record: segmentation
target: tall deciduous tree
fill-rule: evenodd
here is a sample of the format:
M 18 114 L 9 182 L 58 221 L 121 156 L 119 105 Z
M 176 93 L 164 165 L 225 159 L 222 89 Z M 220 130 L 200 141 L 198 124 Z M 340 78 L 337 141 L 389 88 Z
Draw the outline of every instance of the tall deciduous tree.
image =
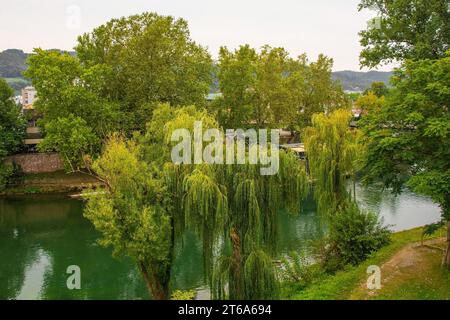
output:
M 13 100 L 13 90 L 8 85 L 4 79 L 0 78 L 0 190 L 5 187 L 12 172 L 12 168 L 3 164 L 4 157 L 19 150 L 23 144 L 23 139 L 25 135 L 26 121 L 23 116 L 18 105 Z
M 75 56 L 60 52 L 37 49 L 28 61 L 29 67 L 26 74 L 32 81 L 38 92 L 39 99 L 34 104 L 43 117 L 39 125 L 45 129 L 48 123 L 53 123 L 71 115 L 84 121 L 90 131 L 94 133 L 99 143 L 112 133 L 119 131 L 130 137 L 134 130 L 144 132 L 146 124 L 151 118 L 154 106 L 160 102 L 168 102 L 175 106 L 194 103 L 198 105 L 203 105 L 211 82 L 211 59 L 207 51 L 190 39 L 188 27 L 186 21 L 158 15 L 153 12 L 113 20 L 80 37 Z M 52 125 L 53 137 L 70 133 L 66 130 L 55 133 L 55 129 L 63 127 Z M 50 143 L 46 143 L 46 150 L 50 147 Z M 65 137 L 67 141 L 71 138 Z M 83 153 L 90 151 L 86 149 Z
M 109 101 L 101 94 L 102 88 L 106 87 L 105 69 L 100 66 L 83 67 L 77 57 L 57 51 L 48 51 L 36 49 L 34 53 L 28 60 L 29 67 L 25 74 L 31 78 L 38 93 L 38 99 L 33 103 L 38 113 L 41 117 L 38 122 L 45 135 L 41 150 L 62 152 L 68 168 L 76 168 L 80 162 L 82 154 L 90 154 L 94 151 L 100 151 L 100 142 L 113 132 L 127 127 L 127 120 L 118 103 L 113 101 Z M 74 135 L 77 130 L 84 133 L 86 137 L 78 134 L 77 142 L 71 148 L 71 143 L 74 143 Z M 89 144 L 81 141 L 85 139 L 89 139 Z M 78 130 L 83 126 L 82 131 Z
M 131 122 L 131 129 L 143 130 L 147 121 L 151 120 L 151 112 L 154 105 L 160 102 L 167 102 L 174 106 L 181 105 L 203 105 L 211 83 L 212 60 L 207 50 L 194 42 L 190 37 L 187 21 L 180 19 L 176 19 L 170 16 L 161 16 L 154 13 L 145 13 L 113 20 L 79 37 L 76 49 L 77 55 L 84 67 L 98 66 L 107 70 L 105 74 L 106 81 L 102 89 L 101 96 L 113 101 L 120 101 L 122 111 L 126 113 Z
M 311 118 L 314 113 L 328 111 L 346 106 L 348 102 L 339 84 L 331 79 L 332 60 L 321 54 L 316 62 L 309 62 L 304 54 L 293 60 L 283 48 L 263 47 L 259 52 L 245 44 L 233 52 L 225 48 L 221 48 L 218 67 L 220 89 L 223 97 L 214 101 L 214 105 L 218 110 L 219 123 L 227 128 L 254 127 L 272 127 L 296 129 L 303 128 L 311 123 Z
M 8 154 L 18 151 L 21 147 L 23 143 L 22 141 L 25 134 L 26 122 L 20 110 L 20 108 L 13 100 L 13 90 L 8 85 L 4 79 L 0 78 L 0 159 Z
M 363 121 L 368 151 L 365 161 L 365 169 L 366 177 L 369 181 L 380 180 L 388 187 L 392 187 L 397 193 L 406 184 L 419 193 L 427 195 L 440 204 L 445 221 L 450 221 L 450 114 L 449 110 L 450 92 L 450 51 L 447 57 L 436 60 L 407 61 L 401 69 L 397 70 L 392 80 L 394 87 L 385 104 L 375 112 L 370 112 Z M 446 261 L 450 267 L 450 252 L 447 248 Z
M 223 96 L 213 102 L 217 110 L 219 123 L 226 128 L 243 128 L 248 126 L 253 119 L 254 115 L 254 88 L 256 81 L 256 65 L 257 55 L 256 51 L 247 45 L 241 47 L 233 53 L 222 47 L 220 50 L 220 55 L 218 69 L 218 77 L 220 90 Z
M 361 65 L 369 67 L 375 67 L 381 64 L 397 61 L 401 62 L 406 59 L 436 59 L 444 56 L 445 52 L 450 48 L 450 12 L 447 0 L 417 0 L 413 1 L 405 0 L 362 0 L 359 5 L 359 10 L 368 9 L 376 11 L 378 15 L 366 30 L 360 32 L 361 44 L 364 48 L 360 55 Z

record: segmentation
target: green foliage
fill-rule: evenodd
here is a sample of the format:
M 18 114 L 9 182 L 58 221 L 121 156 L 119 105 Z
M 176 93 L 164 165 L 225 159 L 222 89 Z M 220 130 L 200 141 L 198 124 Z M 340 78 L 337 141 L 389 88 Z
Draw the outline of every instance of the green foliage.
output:
M 253 101 L 255 93 L 249 88 L 253 88 L 256 82 L 256 65 L 257 55 L 254 49 L 247 46 L 243 46 L 233 53 L 229 52 L 226 48 L 222 47 L 220 51 L 220 58 L 218 68 L 219 72 L 218 74 L 220 90 L 223 96 L 214 101 L 214 107 L 217 108 L 219 121 L 222 126 L 226 128 L 243 128 L 244 125 L 248 125 L 254 115 Z
M 448 9 L 448 0 L 419 0 L 411 1 L 371 0 L 362 0 L 359 5 L 359 10 L 367 9 L 377 11 L 380 26 L 372 26 L 360 32 L 360 41 L 363 49 L 360 55 L 361 64 L 371 68 L 394 61 L 402 61 L 406 59 L 418 60 L 423 59 L 435 59 L 443 57 L 449 48 L 450 30 L 450 13 Z
M 385 100 L 384 96 L 378 97 L 374 92 L 370 91 L 368 91 L 368 92 L 363 95 L 362 95 L 356 100 L 355 105 L 360 109 L 361 109 L 364 114 L 364 116 L 368 113 L 375 113 L 379 111 L 382 107 L 385 102 Z
M 4 78 L 5 80 L 12 89 L 14 90 L 15 94 L 20 94 L 22 89 L 30 85 L 31 85 L 31 83 L 28 79 L 20 78 Z
M 5 190 L 7 186 L 8 188 L 12 185 L 17 184 L 21 182 L 23 178 L 23 172 L 21 168 L 21 167 L 14 163 L 10 164 L 6 164 L 1 161 L 0 162 L 0 192 Z
M 46 137 L 42 143 L 38 145 L 38 149 L 42 152 L 51 151 L 57 151 L 62 157 L 68 170 L 75 171 L 86 166 L 84 162 L 87 155 L 95 155 L 99 149 L 99 140 L 92 130 L 82 118 L 70 114 L 66 117 L 62 118 L 58 118 L 50 121 L 45 124 Z
M 211 70 L 212 62 L 207 50 L 196 44 L 190 37 L 187 22 L 182 19 L 176 19 L 170 16 L 161 16 L 154 13 L 145 13 L 138 15 L 114 19 L 88 33 L 79 37 L 76 51 L 82 65 L 91 68 L 96 67 L 102 69 L 101 75 L 105 80 L 105 85 L 100 86 L 100 95 L 110 101 L 119 101 L 121 105 L 121 111 L 125 113 L 125 120 L 129 122 L 129 130 L 143 130 L 147 121 L 151 120 L 151 112 L 155 104 L 161 102 L 167 102 L 174 106 L 195 104 L 200 106 L 204 104 L 205 96 L 208 92 L 211 81 Z
M 365 90 L 364 95 L 366 95 L 371 92 L 372 93 L 377 97 L 380 98 L 385 96 L 389 93 L 389 89 L 384 82 L 373 82 L 369 88 Z
M 450 114 L 448 108 L 448 101 L 450 101 L 450 56 L 437 60 L 408 61 L 397 71 L 393 81 L 394 87 L 381 108 L 364 118 L 362 124 L 368 151 L 364 161 L 365 180 L 368 182 L 381 180 L 386 187 L 392 187 L 395 192 L 400 192 L 402 187 L 406 184 L 416 192 L 429 196 L 441 205 L 445 217 L 449 220 L 450 210 L 450 141 L 449 137 L 450 127 Z
M 25 74 L 32 79 L 34 86 L 37 90 L 39 99 L 33 104 L 43 117 L 40 121 L 40 126 L 45 127 L 47 123 L 72 115 L 85 121 L 99 139 L 103 139 L 116 130 L 128 128 L 128 122 L 117 102 L 109 100 L 103 93 L 104 87 L 108 85 L 106 76 L 107 68 L 102 66 L 85 67 L 78 58 L 66 53 L 36 49 L 34 53 L 28 60 L 29 67 Z
M 22 115 L 20 107 L 16 105 L 12 99 L 13 97 L 13 92 L 4 79 L 0 79 L 0 159 L 7 155 L 19 151 L 23 144 L 22 141 L 25 135 L 26 121 Z
M 431 236 L 444 226 L 444 221 L 440 221 L 440 222 L 432 224 L 426 225 L 423 228 L 423 236 Z
M 347 106 L 348 102 L 339 84 L 331 79 L 332 60 L 321 54 L 316 62 L 309 62 L 305 54 L 293 60 L 283 48 L 273 48 L 265 45 L 259 53 L 254 49 L 245 44 L 233 52 L 224 47 L 221 47 L 218 68 L 218 74 L 220 89 L 223 96 L 213 101 L 211 108 L 217 112 L 219 124 L 226 128 L 266 127 L 291 128 L 301 128 L 309 124 L 313 113 L 327 111 L 337 108 Z
M 14 173 L 13 171 L 13 167 L 10 165 L 3 164 L 3 162 L 0 162 L 0 192 L 5 190 L 10 181 L 10 180 Z
M 358 131 L 352 131 L 348 128 L 351 117 L 350 112 L 342 109 L 335 111 L 328 115 L 320 114 L 315 114 L 312 119 L 312 127 L 308 127 L 304 132 L 305 140 L 305 148 L 307 152 L 310 175 L 314 185 L 314 195 L 317 202 L 319 212 L 327 214 L 333 214 L 341 207 L 345 205 L 348 195 L 346 188 L 346 182 L 348 177 L 354 177 L 357 171 L 358 151 L 362 151 L 357 142 Z
M 345 269 L 334 274 L 325 275 L 318 281 L 314 282 L 306 288 L 297 288 L 293 283 L 285 283 L 284 293 L 288 294 L 282 297 L 286 299 L 311 300 L 350 300 L 355 299 L 353 292 L 361 287 L 361 283 L 367 282 L 367 270 L 369 266 L 377 265 L 380 266 L 388 261 L 406 245 L 420 242 L 423 231 L 422 227 L 414 229 L 395 233 L 391 235 L 392 242 L 371 255 L 367 260 L 356 266 L 348 265 Z M 443 281 L 439 282 L 433 282 L 433 286 L 438 286 L 442 284 L 448 285 L 447 277 L 442 277 Z M 439 233 L 433 235 L 433 238 L 440 238 Z M 404 296 L 406 292 L 399 294 L 396 298 Z M 430 285 L 429 278 L 426 281 L 428 289 Z M 366 289 L 362 292 L 367 293 Z
M 346 93 L 346 95 L 352 102 L 353 103 L 357 101 L 361 96 L 361 93 L 357 92 L 355 93 Z
M 169 158 L 172 145 L 170 140 L 173 130 L 181 128 L 193 129 L 195 120 L 202 120 L 204 129 L 217 127 L 216 121 L 208 114 L 193 107 L 173 108 L 164 103 L 156 109 L 146 135 L 135 135 L 135 142 L 111 141 L 93 168 L 108 187 L 105 195 L 90 198 L 86 215 L 91 219 L 104 236 L 103 243 L 113 246 L 115 252 L 129 255 L 137 261 L 145 278 L 149 279 L 148 274 L 152 274 L 158 264 L 149 262 L 157 260 L 150 252 L 164 252 L 168 257 L 164 264 L 169 271 L 174 242 L 186 227 L 197 232 L 203 242 L 203 253 L 206 273 L 211 285 L 213 298 L 225 298 L 225 288 L 229 288 L 228 297 L 232 299 L 265 299 L 277 297 L 277 289 L 275 271 L 270 254 L 275 243 L 277 226 L 276 214 L 281 206 L 294 210 L 299 210 L 300 201 L 308 189 L 304 166 L 292 153 L 280 153 L 280 174 L 273 176 L 261 176 L 260 171 L 261 165 L 211 165 L 207 164 L 191 165 L 174 165 Z M 163 209 L 170 223 L 169 239 L 161 235 L 159 229 L 146 230 L 148 237 L 155 237 L 153 242 L 134 235 L 138 219 L 129 220 L 121 215 L 127 214 L 134 218 L 134 210 L 142 211 L 146 207 Z M 169 273 L 161 274 L 159 270 L 151 281 L 161 284 L 160 288 L 149 287 L 151 292 L 159 291 L 168 292 Z M 145 254 L 135 253 L 136 248 L 148 250 Z
M 245 262 L 244 269 L 244 283 L 245 291 L 244 298 L 247 300 L 264 300 L 277 298 L 278 293 L 278 283 L 275 277 L 275 273 L 273 271 L 273 263 L 271 258 L 262 250 L 256 250 L 251 252 Z
M 387 227 L 384 227 L 376 214 L 362 211 L 358 208 L 356 204 L 349 204 L 345 209 L 338 212 L 333 215 L 329 228 L 329 233 L 317 251 L 319 259 L 327 272 L 332 272 L 341 269 L 347 264 L 356 265 L 367 259 L 370 254 L 389 244 L 390 240 L 390 232 Z
M 173 300 L 183 301 L 184 300 L 194 300 L 196 295 L 196 291 L 195 290 L 191 290 L 185 291 L 178 290 L 174 292 L 173 291 L 172 295 L 170 299 Z
M 108 142 L 102 156 L 94 163 L 93 168 L 98 175 L 107 184 L 107 192 L 88 195 L 89 200 L 84 214 L 102 234 L 101 245 L 112 246 L 114 255 L 119 256 L 125 255 L 130 257 L 135 261 L 148 285 L 150 294 L 156 299 L 167 299 L 170 276 L 171 259 L 173 247 L 172 228 L 172 219 L 165 196 L 165 189 L 160 180 L 154 178 L 154 173 L 146 163 L 140 160 L 138 147 L 132 143 L 127 143 L 118 137 L 112 137 Z
M 7 184 L 14 180 L 17 172 L 18 172 L 17 168 L 13 165 L 7 165 L 3 163 L 5 156 L 20 150 L 23 144 L 22 140 L 25 136 L 26 122 L 18 106 L 12 101 L 13 92 L 6 82 L 6 81 L 0 78 L 0 191 L 3 191 Z
M 292 251 L 291 253 L 283 257 L 281 261 L 282 264 L 280 273 L 281 279 L 285 282 L 297 285 L 296 286 L 298 290 L 310 286 L 313 282 L 322 277 L 323 271 L 320 265 L 311 261 L 311 256 L 308 256 L 306 252 L 300 252 Z
M 100 142 L 111 134 L 120 131 L 128 137 L 132 136 L 134 131 L 144 132 L 146 124 L 151 118 L 153 109 L 161 102 L 169 102 L 174 105 L 191 104 L 202 105 L 209 88 L 211 73 L 211 60 L 206 50 L 192 41 L 185 21 L 150 13 L 146 13 L 125 18 L 114 19 L 79 38 L 76 55 L 55 51 L 35 50 L 28 60 L 29 67 L 26 73 L 39 93 L 35 106 L 43 117 L 40 121 L 40 126 L 55 129 L 61 119 L 71 115 L 84 121 L 85 132 L 91 131 Z M 72 130 L 59 130 L 57 137 L 67 141 L 71 139 Z M 51 142 L 47 141 L 46 148 L 50 148 Z

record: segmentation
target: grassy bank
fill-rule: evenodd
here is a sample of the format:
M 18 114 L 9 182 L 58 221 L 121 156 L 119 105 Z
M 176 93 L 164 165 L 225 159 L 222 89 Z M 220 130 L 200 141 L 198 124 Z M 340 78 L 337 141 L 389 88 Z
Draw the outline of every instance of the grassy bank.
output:
M 9 187 L 0 194 L 5 196 L 10 195 L 39 194 L 64 193 L 68 193 L 80 191 L 86 188 L 100 185 L 100 183 L 94 178 L 88 175 L 78 172 L 74 173 L 66 173 L 62 170 L 57 172 L 50 173 L 28 174 L 24 175 L 19 183 Z
M 295 285 L 288 285 L 284 287 L 284 298 L 299 300 L 336 300 L 361 299 L 450 299 L 450 272 L 440 267 L 442 253 L 438 250 L 429 250 L 423 253 L 414 250 L 413 255 L 420 254 L 421 259 L 402 266 L 384 267 L 393 257 L 406 247 L 421 241 L 422 227 L 393 234 L 391 244 L 376 252 L 360 265 L 355 267 L 348 267 L 334 275 L 329 275 L 317 280 L 310 286 L 302 290 L 296 290 Z M 372 265 L 382 266 L 382 278 L 386 276 L 387 282 L 382 284 L 382 289 L 376 292 L 368 292 L 365 284 L 368 277 L 367 268 Z M 432 238 L 440 238 L 445 234 L 439 230 Z

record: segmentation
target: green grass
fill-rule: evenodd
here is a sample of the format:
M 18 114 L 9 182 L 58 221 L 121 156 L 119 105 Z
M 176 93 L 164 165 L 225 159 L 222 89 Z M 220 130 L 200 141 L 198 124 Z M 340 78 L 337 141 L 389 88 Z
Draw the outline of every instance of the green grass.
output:
M 380 293 L 374 296 L 373 299 L 382 300 L 450 300 L 450 270 L 441 267 L 440 258 L 436 259 L 430 255 L 430 262 L 433 262 L 429 272 L 423 273 L 415 273 L 415 277 L 407 276 L 398 279 L 394 279 L 391 283 L 383 288 Z
M 408 244 L 421 241 L 422 227 L 393 234 L 391 244 L 383 248 L 369 257 L 366 261 L 356 267 L 350 266 L 334 275 L 329 275 L 317 280 L 315 283 L 303 290 L 292 293 L 295 289 L 295 285 L 288 285 L 284 288 L 285 298 L 297 300 L 346 300 L 351 298 L 352 293 L 367 277 L 367 268 L 372 265 L 377 265 L 381 266 L 384 262 L 388 261 L 393 255 Z M 392 298 L 399 297 L 399 293 L 393 292 L 390 297 Z M 440 236 L 440 230 L 434 237 L 436 238 Z M 443 272 L 448 272 L 444 270 Z

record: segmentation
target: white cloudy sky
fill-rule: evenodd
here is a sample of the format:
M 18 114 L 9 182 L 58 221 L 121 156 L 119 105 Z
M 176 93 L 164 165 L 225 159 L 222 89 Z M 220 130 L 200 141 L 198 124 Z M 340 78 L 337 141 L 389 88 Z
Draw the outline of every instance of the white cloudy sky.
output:
M 154 11 L 160 14 L 186 18 L 189 23 L 192 39 L 207 47 L 215 58 L 219 49 L 222 44 L 232 48 L 247 43 L 257 48 L 265 44 L 284 47 L 294 56 L 306 52 L 312 60 L 321 52 L 335 59 L 334 70 L 359 70 L 358 58 L 360 50 L 358 32 L 366 27 L 366 23 L 375 13 L 368 11 L 358 12 L 357 7 L 359 0 L 125 0 L 14 0 L 2 2 L 0 14 L 0 50 L 16 47 L 30 53 L 34 47 L 48 48 L 73 49 L 77 35 L 89 31 L 112 18 L 148 11 Z M 77 5 L 81 11 L 80 25 L 70 24 L 70 9 Z M 390 70 L 388 66 L 379 70 Z

